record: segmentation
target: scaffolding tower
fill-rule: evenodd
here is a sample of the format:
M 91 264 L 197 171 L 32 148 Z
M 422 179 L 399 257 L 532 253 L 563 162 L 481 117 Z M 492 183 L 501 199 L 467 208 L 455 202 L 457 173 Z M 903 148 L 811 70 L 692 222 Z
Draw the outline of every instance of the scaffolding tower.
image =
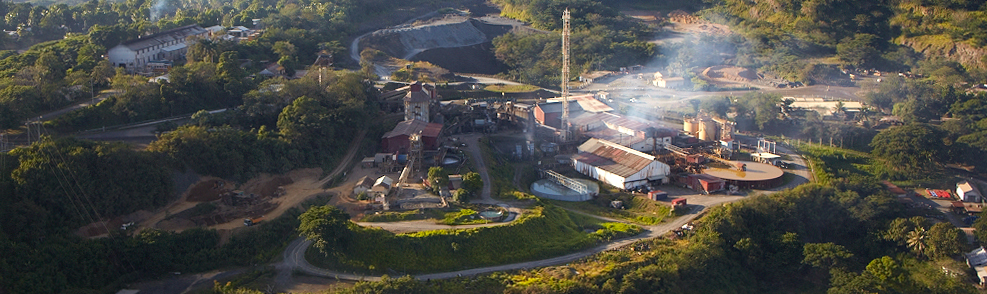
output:
M 562 142 L 566 142 L 570 140 L 568 123 L 569 115 L 568 96 L 569 98 L 569 72 L 570 38 L 570 22 L 571 16 L 567 7 L 563 13 L 562 52 L 563 57 L 562 72 L 562 94 L 563 112 L 561 118 L 561 132 L 560 137 Z
M 421 132 L 412 134 L 409 138 L 410 142 L 409 161 L 408 163 L 411 168 L 411 171 L 417 173 L 421 171 L 422 159 L 423 161 L 422 149 Z

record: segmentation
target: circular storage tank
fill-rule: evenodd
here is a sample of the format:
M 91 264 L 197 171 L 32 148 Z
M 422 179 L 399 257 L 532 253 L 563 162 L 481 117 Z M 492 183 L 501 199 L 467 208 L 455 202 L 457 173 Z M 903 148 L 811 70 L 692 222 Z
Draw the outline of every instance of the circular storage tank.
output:
M 694 121 L 691 120 L 686 119 L 688 120 L 684 120 L 683 129 L 684 131 L 690 133 L 688 134 L 695 135 L 698 131 L 698 125 L 692 122 Z
M 712 141 L 716 140 L 717 129 L 716 126 L 716 122 L 711 120 L 702 120 L 701 132 L 705 134 L 700 136 L 700 139 L 706 141 Z

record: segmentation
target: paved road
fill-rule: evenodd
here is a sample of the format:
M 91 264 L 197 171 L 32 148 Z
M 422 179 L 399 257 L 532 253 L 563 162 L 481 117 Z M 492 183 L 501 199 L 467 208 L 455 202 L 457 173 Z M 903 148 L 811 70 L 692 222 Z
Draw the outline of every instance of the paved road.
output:
M 787 161 L 789 168 L 788 172 L 796 176 L 795 178 L 785 185 L 771 189 L 775 191 L 779 191 L 789 189 L 811 181 L 813 181 L 813 174 L 810 167 L 803 157 L 788 147 L 779 144 L 776 149 L 781 154 L 788 154 L 792 159 L 791 161 Z
M 643 239 L 658 237 L 695 219 L 706 207 L 696 205 L 689 214 L 661 224 L 647 228 L 646 232 L 638 235 L 618 240 L 571 254 L 540 260 L 457 271 L 419 275 L 414 277 L 420 280 L 441 279 L 475 275 L 490 272 L 534 268 L 568 263 L 604 251 L 622 247 Z M 297 270 L 309 275 L 348 280 L 378 281 L 381 277 L 333 271 L 316 267 L 308 263 L 304 256 L 305 252 L 312 242 L 297 237 L 288 247 L 283 254 L 283 262 L 277 266 L 280 272 L 291 272 L 291 270 Z M 720 198 L 726 200 L 730 198 Z
M 312 242 L 306 241 L 302 238 L 296 238 L 288 247 L 283 254 L 285 257 L 283 261 L 275 265 L 277 271 L 277 275 L 274 282 L 276 287 L 283 289 L 292 282 L 292 277 L 293 269 L 300 268 L 307 272 L 311 270 L 313 272 L 318 273 L 317 269 L 306 262 L 298 264 L 297 260 L 304 260 L 304 252 Z M 366 129 L 361 129 L 351 142 L 347 152 L 336 168 L 316 184 L 321 187 L 341 173 L 349 167 L 356 154 L 362 144 L 363 139 L 367 131 Z M 358 280 L 360 279 L 347 278 L 350 280 Z M 306 270 L 305 266 L 313 268 Z
M 640 240 L 661 236 L 692 221 L 708 208 L 725 203 L 737 201 L 747 197 L 741 196 L 705 196 L 690 200 L 692 208 L 688 214 L 653 226 L 646 226 L 644 233 L 634 236 L 610 242 L 571 254 L 539 260 L 479 268 L 449 272 L 418 275 L 416 279 L 422 280 L 441 279 L 475 275 L 491 272 L 533 268 L 558 265 L 572 262 L 599 252 L 619 248 Z M 300 237 L 292 242 L 284 252 L 284 260 L 278 267 L 280 273 L 289 273 L 294 269 L 310 275 L 340 279 L 378 281 L 380 277 L 333 271 L 316 267 L 308 263 L 304 255 L 311 242 Z M 471 135 L 460 138 L 467 143 L 467 149 L 476 163 L 476 167 L 484 182 L 484 188 L 479 203 L 496 203 L 490 196 L 490 181 L 486 166 L 482 159 L 478 139 L 481 135 Z M 772 193 L 800 185 L 811 180 L 811 173 L 802 157 L 783 147 L 777 147 L 781 153 L 790 153 L 796 166 L 793 172 L 798 178 L 781 187 L 766 191 L 756 191 L 756 193 Z M 442 229 L 442 225 L 438 225 L 428 221 L 416 221 L 414 222 L 380 223 L 360 224 L 380 227 L 389 226 L 393 229 L 409 230 Z M 573 212 L 613 222 L 625 222 L 620 220 L 592 215 L 577 211 Z M 455 228 L 465 228 L 468 226 L 458 226 Z

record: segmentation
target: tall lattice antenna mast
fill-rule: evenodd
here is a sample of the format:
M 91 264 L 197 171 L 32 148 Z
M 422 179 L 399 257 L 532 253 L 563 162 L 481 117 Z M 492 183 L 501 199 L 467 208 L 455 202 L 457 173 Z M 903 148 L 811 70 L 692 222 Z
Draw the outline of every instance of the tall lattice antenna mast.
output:
M 569 113 L 568 101 L 569 93 L 569 88 L 568 84 L 569 80 L 569 65 L 570 43 L 570 21 L 571 17 L 569 11 L 566 7 L 562 17 L 563 21 L 562 44 L 563 63 L 562 66 L 562 95 L 563 111 L 561 119 L 561 139 L 564 142 L 569 140 L 569 129 L 568 125 Z

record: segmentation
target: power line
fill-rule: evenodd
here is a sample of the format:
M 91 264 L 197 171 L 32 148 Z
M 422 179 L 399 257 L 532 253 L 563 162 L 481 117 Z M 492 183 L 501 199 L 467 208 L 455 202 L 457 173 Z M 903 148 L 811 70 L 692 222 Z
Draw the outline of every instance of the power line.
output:
M 72 179 L 75 185 L 79 190 L 83 197 L 89 205 L 93 212 L 97 217 L 100 223 L 107 232 L 108 233 L 111 231 L 106 227 L 105 222 L 93 203 L 85 192 L 85 189 L 82 188 L 77 177 L 72 169 L 68 169 L 69 173 L 72 177 Z M 62 163 L 67 163 L 67 160 L 62 156 L 61 152 L 56 152 L 56 156 L 57 154 Z M 41 125 L 42 130 L 43 129 L 43 125 Z M 47 131 L 45 128 L 45 134 Z
M 75 185 L 79 190 L 83 197 L 87 202 L 99 221 L 99 225 L 100 224 L 108 234 L 112 233 L 108 227 L 107 227 L 105 222 L 95 206 L 89 197 L 79 183 L 78 179 L 72 169 L 68 169 L 70 174 L 72 177 Z M 123 255 L 125 257 L 121 259 L 130 267 L 132 271 L 136 271 L 136 269 L 131 262 Z M 63 164 L 69 162 L 62 156 L 61 152 L 55 152 Z M 87 211 L 87 215 L 92 223 L 97 222 L 92 220 Z M 43 126 L 39 124 L 42 129 L 43 129 L 47 135 L 47 130 Z M 64 173 L 62 173 L 63 178 L 65 178 Z M 40 129 L 39 131 L 39 138 L 40 136 Z M 66 183 L 68 180 L 66 177 Z M 54 141 L 53 144 L 54 147 Z
M 45 150 L 46 147 L 40 144 L 36 148 L 38 149 L 38 153 L 44 157 L 45 161 L 51 169 L 55 177 L 58 182 L 59 186 L 65 193 L 73 207 L 80 216 L 84 222 L 87 218 L 90 222 L 93 222 L 92 218 L 85 209 L 84 207 L 80 208 L 82 202 L 75 197 L 70 193 L 66 187 L 65 183 L 63 183 L 64 175 L 59 179 L 59 168 L 53 163 L 52 158 Z
M 96 223 L 89 211 L 85 206 L 87 206 L 82 201 L 77 199 L 85 198 L 93 212 L 99 219 L 99 223 L 108 234 L 111 232 L 104 221 L 94 205 L 80 185 L 75 177 L 74 173 L 71 169 L 67 169 L 72 173 L 75 180 L 75 185 L 83 195 L 82 198 L 74 192 L 75 188 L 71 193 L 68 189 L 64 188 L 69 181 L 65 174 L 58 166 L 54 164 L 53 157 L 50 153 L 43 151 L 45 150 L 44 146 L 39 145 L 38 149 L 45 158 L 51 168 L 56 180 L 58 180 L 58 184 L 72 203 L 78 213 L 80 209 L 79 206 L 82 206 L 81 210 L 86 212 L 84 214 L 80 212 L 79 214 L 82 215 L 84 221 L 88 219 L 90 223 Z M 133 264 L 126 257 L 126 255 L 121 255 L 121 260 L 127 263 L 132 271 L 137 271 Z M 61 152 L 50 152 L 58 154 L 62 164 L 66 164 L 68 162 L 62 156 Z M 57 147 L 54 141 L 51 141 L 53 147 Z M 64 178 L 65 183 L 61 182 Z M 80 202 L 77 205 L 75 201 Z M 61 174 L 61 178 L 57 177 Z M 40 131 L 39 133 L 39 139 L 40 137 Z M 73 198 L 73 193 L 75 197 Z

